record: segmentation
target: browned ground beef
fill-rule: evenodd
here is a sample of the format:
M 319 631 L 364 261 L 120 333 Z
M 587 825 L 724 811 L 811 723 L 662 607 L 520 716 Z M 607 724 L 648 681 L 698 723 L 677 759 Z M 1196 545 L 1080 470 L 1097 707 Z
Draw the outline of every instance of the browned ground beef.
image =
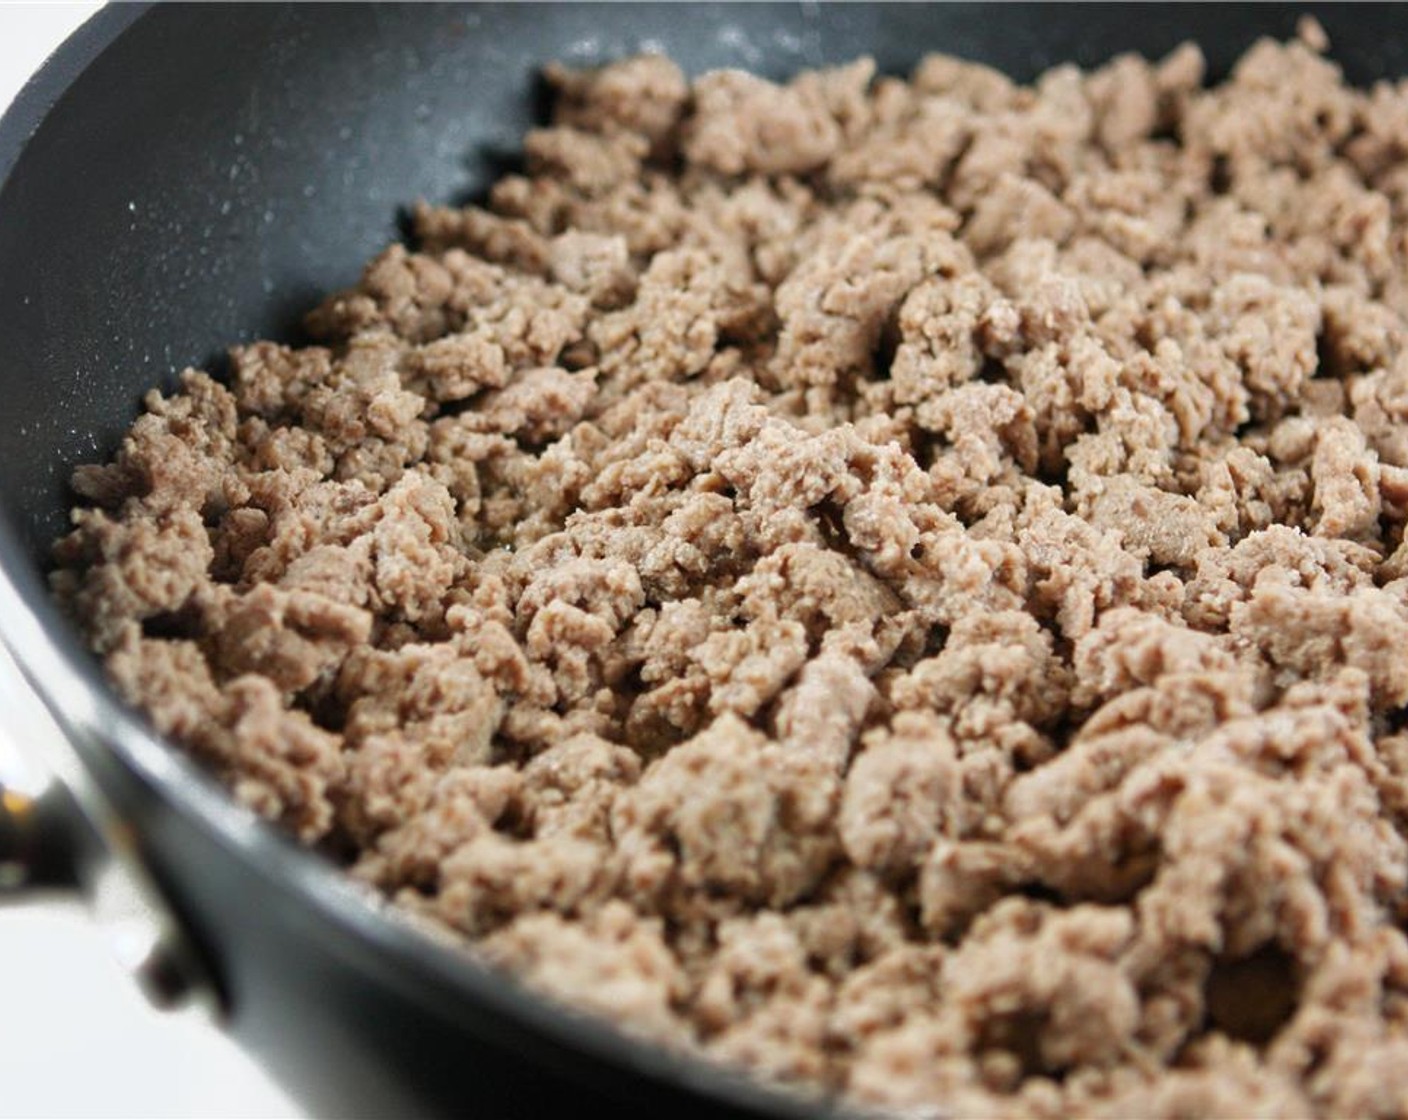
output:
M 535 985 L 665 1043 L 877 1106 L 941 1105 L 961 1116 L 1403 1116 L 1408 1113 L 1408 736 L 1397 728 L 1408 697 L 1408 84 L 1348 89 L 1313 26 L 1295 43 L 1261 42 L 1212 90 L 1191 45 L 1154 64 L 1126 56 L 1090 74 L 1065 65 L 1025 88 L 980 65 L 929 56 L 906 82 L 861 61 L 778 85 L 735 71 L 687 79 L 665 58 L 635 58 L 588 73 L 553 67 L 554 119 L 526 136 L 527 172 L 498 181 L 485 208 L 417 210 L 417 250 L 393 245 L 307 320 L 320 345 L 237 347 L 228 386 L 192 370 L 174 395 L 152 394 L 112 464 L 79 469 L 73 532 L 58 545 L 54 584 L 126 697 L 264 816 L 352 858 L 352 871 Z

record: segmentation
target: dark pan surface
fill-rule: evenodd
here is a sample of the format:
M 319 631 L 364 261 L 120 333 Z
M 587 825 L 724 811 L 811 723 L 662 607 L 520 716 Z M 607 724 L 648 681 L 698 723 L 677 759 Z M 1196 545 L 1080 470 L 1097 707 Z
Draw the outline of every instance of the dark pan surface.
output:
M 548 59 L 590 64 L 645 48 L 665 50 L 691 71 L 738 65 L 773 76 L 871 53 L 886 72 L 904 72 L 926 51 L 947 50 L 1028 78 L 1056 62 L 1098 63 L 1125 49 L 1158 56 L 1189 37 L 1202 43 L 1216 76 L 1261 33 L 1289 36 L 1302 6 L 645 5 L 609 6 L 171 6 L 106 10 L 58 55 L 0 124 L 0 578 L 0 630 L 86 750 L 89 762 L 134 816 L 222 971 L 236 1011 L 235 1028 L 324 1107 L 456 1111 L 453 1088 L 467 1077 L 446 1040 L 457 1029 L 498 1042 L 505 1056 L 540 1046 L 540 1065 L 584 1084 L 599 1084 L 578 1051 L 593 1048 L 620 1067 L 649 1062 L 637 1051 L 561 1026 L 539 1005 L 418 943 L 351 897 L 308 856 L 223 807 L 221 796 L 119 711 L 42 590 L 43 555 L 65 523 L 65 479 L 74 464 L 108 456 L 151 385 L 169 386 L 187 363 L 218 369 L 225 344 L 261 336 L 296 340 L 298 317 L 324 292 L 353 281 L 362 262 L 399 234 L 398 207 L 419 197 L 440 201 L 472 197 L 504 168 L 539 109 L 534 73 Z M 1351 80 L 1362 84 L 1406 70 L 1402 9 L 1326 7 L 1318 13 Z M 302 1049 L 342 1061 L 341 1086 L 296 1060 L 299 1038 L 321 1029 Z M 355 1068 L 359 1053 L 377 1055 L 419 1086 L 400 1097 L 388 1088 L 385 1068 Z M 409 1030 L 434 1030 L 419 1056 L 389 1059 Z M 325 1005 L 304 1022 L 290 1008 L 301 996 Z M 284 970 L 252 958 L 256 951 L 288 957 Z M 664 1085 L 680 1071 L 656 1066 L 653 1075 Z

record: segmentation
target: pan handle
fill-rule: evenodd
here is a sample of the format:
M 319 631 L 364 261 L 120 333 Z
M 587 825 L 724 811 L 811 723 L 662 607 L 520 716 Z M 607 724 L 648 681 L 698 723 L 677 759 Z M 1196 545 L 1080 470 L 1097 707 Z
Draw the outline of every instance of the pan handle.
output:
M 138 839 L 82 765 L 73 748 L 18 672 L 8 652 L 0 645 L 0 903 L 41 899 L 54 888 L 83 894 L 113 949 L 153 1005 L 164 1010 L 197 1001 L 214 1011 L 220 1010 L 214 984 L 178 918 L 141 856 Z
M 77 866 L 76 809 L 60 787 L 51 783 L 40 788 L 4 777 L 5 768 L 0 757 L 0 891 L 8 900 L 20 890 L 60 889 L 78 890 Z M 0 756 L 4 754 L 4 733 L 0 729 Z

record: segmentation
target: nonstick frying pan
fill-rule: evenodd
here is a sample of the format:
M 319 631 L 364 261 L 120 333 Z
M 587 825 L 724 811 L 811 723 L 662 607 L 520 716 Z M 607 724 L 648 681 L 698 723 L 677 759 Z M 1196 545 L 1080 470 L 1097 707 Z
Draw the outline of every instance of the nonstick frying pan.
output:
M 1157 57 L 1188 37 L 1202 44 L 1216 77 L 1260 34 L 1291 35 L 1301 6 L 658 6 L 121 6 L 104 10 L 61 47 L 0 123 L 0 636 L 60 724 L 73 752 L 58 761 L 63 784 L 38 803 L 11 796 L 0 811 L 0 865 L 22 863 L 32 878 L 80 879 L 145 910 L 145 978 L 159 994 L 195 986 L 217 1001 L 229 1030 L 311 1109 L 327 1115 L 543 1116 L 567 1108 L 613 1107 L 619 1115 L 804 1115 L 807 1109 L 692 1062 L 671 1058 L 550 1006 L 427 937 L 241 809 L 116 702 L 80 641 L 49 601 L 43 580 L 48 543 L 65 528 L 66 479 L 73 465 L 109 456 L 150 385 L 169 386 L 186 363 L 219 371 L 225 345 L 257 337 L 297 339 L 299 317 L 322 293 L 354 281 L 361 263 L 399 234 L 398 207 L 416 199 L 470 199 L 500 172 L 540 108 L 535 71 L 551 58 L 588 65 L 644 48 L 667 51 L 691 72 L 736 65 L 774 76 L 871 53 L 885 72 L 905 72 L 925 51 L 944 50 L 996 65 L 1023 80 L 1063 60 L 1091 66 L 1127 49 Z M 1333 6 L 1317 12 L 1351 81 L 1363 83 L 1408 72 L 1402 8 Z M 74 813 L 74 797 L 85 805 L 116 865 Z

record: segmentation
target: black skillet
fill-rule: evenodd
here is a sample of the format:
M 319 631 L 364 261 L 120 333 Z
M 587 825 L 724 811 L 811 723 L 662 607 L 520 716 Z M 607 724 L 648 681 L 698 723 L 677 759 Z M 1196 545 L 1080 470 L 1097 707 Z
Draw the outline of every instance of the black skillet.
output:
M 159 887 L 144 897 L 175 919 L 155 932 L 146 975 L 159 991 L 194 984 L 215 995 L 230 1032 L 309 1108 L 323 1115 L 545 1116 L 559 1109 L 611 1106 L 620 1115 L 790 1115 L 806 1111 L 694 1064 L 672 1060 L 546 1005 L 424 937 L 346 884 L 326 865 L 230 805 L 216 788 L 112 699 L 94 663 L 45 595 L 46 547 L 65 526 L 65 480 L 73 464 L 108 456 L 149 385 L 168 386 L 185 363 L 218 369 L 225 344 L 254 337 L 296 338 L 298 318 L 322 293 L 354 280 L 360 264 L 399 232 L 398 207 L 414 199 L 469 199 L 500 171 L 538 111 L 534 72 L 551 58 L 587 64 L 646 48 L 668 51 L 690 71 L 737 65 L 779 78 L 801 67 L 873 54 L 884 71 L 905 72 L 925 51 L 944 50 L 987 62 L 1023 79 L 1064 60 L 1093 65 L 1127 49 L 1160 56 L 1186 37 L 1200 41 L 1217 76 L 1260 34 L 1291 35 L 1298 7 L 841 6 L 808 5 L 446 6 L 124 6 L 105 9 L 61 47 L 0 123 L 0 635 L 74 746 L 64 784 L 97 814 L 108 841 L 136 856 Z M 0 817 L 0 865 L 28 861 L 30 874 L 69 877 L 85 848 L 64 792 Z M 1349 77 L 1360 84 L 1406 72 L 1403 9 L 1333 7 L 1317 12 Z M 142 901 L 129 866 L 119 878 Z

